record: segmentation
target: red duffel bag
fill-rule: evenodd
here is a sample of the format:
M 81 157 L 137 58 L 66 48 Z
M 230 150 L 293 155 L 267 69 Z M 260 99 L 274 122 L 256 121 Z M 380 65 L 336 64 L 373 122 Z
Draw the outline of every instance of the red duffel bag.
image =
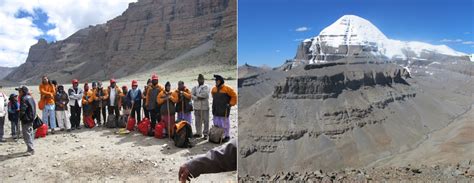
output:
M 127 124 L 127 130 L 132 131 L 133 131 L 136 123 L 136 119 L 132 117 L 129 116 Z
M 95 127 L 95 123 L 92 117 L 93 116 L 84 116 L 84 126 L 87 128 L 91 128 Z
M 159 122 L 155 127 L 155 132 L 154 134 L 156 138 L 160 139 L 164 138 L 163 130 L 165 129 L 164 122 Z
M 48 127 L 49 126 L 43 123 L 40 127 L 37 128 L 35 134 L 35 138 L 44 137 L 47 135 Z
M 148 132 L 150 128 L 151 124 L 150 120 L 148 118 L 144 118 L 138 125 L 138 131 L 143 134 L 143 135 L 148 136 Z

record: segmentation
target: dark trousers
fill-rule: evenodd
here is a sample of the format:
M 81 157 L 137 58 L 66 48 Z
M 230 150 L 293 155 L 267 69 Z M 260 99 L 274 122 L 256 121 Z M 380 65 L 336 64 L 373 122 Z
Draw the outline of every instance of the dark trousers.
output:
M 101 124 L 101 115 L 102 113 L 102 117 L 104 122 L 105 123 L 107 119 L 106 118 L 107 113 L 105 112 L 107 111 L 106 107 L 96 107 L 94 111 L 93 118 L 96 119 L 96 120 L 98 124 Z
M 146 118 L 150 119 L 150 111 L 148 110 L 147 109 L 144 105 L 143 107 L 144 115 Z
M 136 121 L 141 121 L 141 109 L 140 107 L 136 107 L 132 109 L 131 112 L 131 117 L 134 118 L 135 118 L 136 115 Z
M 161 121 L 161 117 L 159 108 L 157 106 L 157 108 L 150 110 L 151 124 L 152 129 L 154 129 L 157 122 Z
M 81 107 L 77 106 L 70 106 L 71 110 L 70 111 L 71 113 L 70 120 L 72 128 L 78 128 L 80 126 L 81 112 Z
M 118 106 L 108 106 L 108 114 L 111 115 L 115 115 L 115 116 L 117 120 L 120 115 L 120 111 Z

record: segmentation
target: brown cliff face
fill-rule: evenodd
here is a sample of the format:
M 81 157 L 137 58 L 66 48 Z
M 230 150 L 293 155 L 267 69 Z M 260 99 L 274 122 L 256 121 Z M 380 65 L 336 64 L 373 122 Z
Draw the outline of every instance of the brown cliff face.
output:
M 136 3 L 130 3 L 128 9 L 119 16 L 103 24 L 82 29 L 64 40 L 48 44 L 45 40 L 40 39 L 37 44 L 33 45 L 30 49 L 27 61 L 6 77 L 6 80 L 30 83 L 36 82 L 41 75 L 47 74 L 51 77 L 61 82 L 68 81 L 73 78 L 78 78 L 84 80 L 101 80 L 113 77 L 121 77 L 142 71 L 146 71 L 176 58 L 187 53 L 200 46 L 205 45 L 198 54 L 208 57 L 209 62 L 203 64 L 220 64 L 227 65 L 236 64 L 236 0 L 230 0 L 140 0 Z

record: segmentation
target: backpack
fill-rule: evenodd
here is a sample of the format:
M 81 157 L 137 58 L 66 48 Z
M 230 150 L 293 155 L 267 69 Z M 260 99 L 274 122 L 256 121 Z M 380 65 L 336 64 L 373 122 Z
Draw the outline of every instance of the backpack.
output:
M 174 125 L 174 130 L 175 132 L 173 136 L 173 139 L 175 146 L 181 148 L 185 148 L 192 147 L 192 145 L 190 141 L 190 139 L 192 136 L 192 129 L 188 122 L 183 120 L 179 122 Z
M 35 138 L 44 137 L 47 135 L 48 127 L 49 126 L 43 123 L 40 127 L 38 127 L 35 133 Z
M 133 131 L 136 123 L 136 119 L 130 116 L 128 119 L 127 126 L 126 128 L 128 129 L 126 130 Z
M 159 139 L 165 138 L 164 137 L 165 125 L 163 121 L 161 122 L 159 122 L 155 127 L 155 131 L 154 136 Z
M 224 128 L 223 128 L 213 125 L 209 131 L 209 137 L 208 141 L 214 143 L 221 144 L 224 137 Z
M 144 118 L 139 124 L 138 122 L 138 131 L 144 135 L 147 136 L 148 134 L 149 128 L 151 127 L 151 123 L 149 119 L 148 118 Z
M 114 114 L 110 114 L 107 118 L 107 120 L 105 126 L 108 128 L 116 128 L 117 124 L 116 117 Z
M 92 117 L 93 116 L 84 116 L 83 122 L 84 120 L 84 126 L 87 128 L 91 128 L 95 127 L 95 123 Z
M 130 115 L 121 115 L 118 120 L 117 127 L 120 128 L 125 128 L 127 127 L 128 117 Z

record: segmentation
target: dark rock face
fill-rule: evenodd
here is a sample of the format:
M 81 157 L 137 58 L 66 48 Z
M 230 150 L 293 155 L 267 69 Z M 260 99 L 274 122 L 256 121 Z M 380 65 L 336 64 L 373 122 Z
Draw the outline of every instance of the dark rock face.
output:
M 73 78 L 84 79 L 105 79 L 111 77 L 121 77 L 152 68 L 178 57 L 192 49 L 209 42 L 214 43 L 208 52 L 215 52 L 218 58 L 210 58 L 214 64 L 236 64 L 236 53 L 235 46 L 227 46 L 236 43 L 236 0 L 201 0 L 197 1 L 157 0 L 140 0 L 135 3 L 130 3 L 128 9 L 121 15 L 101 25 L 91 26 L 80 30 L 66 39 L 49 44 L 43 39 L 31 47 L 26 62 L 6 77 L 7 80 L 28 82 L 36 81 L 38 77 L 44 74 L 52 75 L 56 79 L 60 81 L 68 81 Z
M 329 75 L 314 75 L 292 76 L 286 78 L 286 83 L 280 86 L 276 86 L 273 95 L 274 98 L 301 99 L 317 99 L 334 98 L 336 97 L 345 90 L 356 90 L 362 87 L 379 85 L 384 86 L 389 86 L 393 84 L 402 84 L 409 85 L 404 79 L 410 77 L 408 71 L 400 67 L 395 68 L 389 67 L 383 70 L 346 70 Z

